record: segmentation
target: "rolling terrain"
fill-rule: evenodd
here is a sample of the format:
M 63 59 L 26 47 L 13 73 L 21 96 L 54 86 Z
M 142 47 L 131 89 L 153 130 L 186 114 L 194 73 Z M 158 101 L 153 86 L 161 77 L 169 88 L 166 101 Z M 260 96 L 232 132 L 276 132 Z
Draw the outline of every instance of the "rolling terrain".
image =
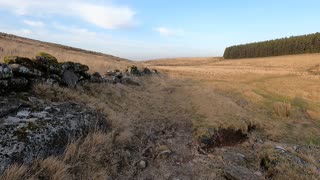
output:
M 88 130 L 84 136 L 77 138 L 68 137 L 56 140 L 54 144 L 67 143 L 63 150 L 28 164 L 21 164 L 19 159 L 0 176 L 1 179 L 141 179 L 184 179 L 188 180 L 227 179 L 319 179 L 320 139 L 320 68 L 320 54 L 310 54 L 248 59 L 226 60 L 220 57 L 163 59 L 140 62 L 134 62 L 108 55 L 11 36 L 3 35 L 0 39 L 1 55 L 17 55 L 31 58 L 39 51 L 45 51 L 56 57 L 58 61 L 73 61 L 88 65 L 91 72 L 97 71 L 103 73 L 109 70 L 122 69 L 113 73 L 112 78 L 98 83 L 90 79 L 73 87 L 67 87 L 60 84 L 41 83 L 35 84 L 26 92 L 12 92 L 1 94 L 1 108 L 5 107 L 8 102 L 7 98 L 14 99 L 9 103 L 24 102 L 33 113 L 10 111 L 3 120 L 14 119 L 10 116 L 19 116 L 35 118 L 32 114 L 56 117 L 48 112 L 58 113 L 59 106 L 63 107 L 67 118 L 74 118 L 80 121 L 89 112 L 95 112 L 92 117 L 96 116 L 104 120 L 102 129 L 96 127 Z M 40 128 L 27 122 L 28 126 L 11 136 L 22 137 L 22 143 L 28 143 L 29 132 L 36 133 Z M 149 75 L 136 75 L 133 67 L 125 71 L 131 65 L 159 70 Z M 134 84 L 118 82 L 119 73 L 133 80 Z M 41 109 L 32 107 L 41 105 Z

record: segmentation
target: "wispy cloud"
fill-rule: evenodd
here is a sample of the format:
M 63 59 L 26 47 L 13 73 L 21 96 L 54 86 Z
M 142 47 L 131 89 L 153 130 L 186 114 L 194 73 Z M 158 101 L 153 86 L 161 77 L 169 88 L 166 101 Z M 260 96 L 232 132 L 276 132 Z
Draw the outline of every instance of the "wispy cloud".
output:
M 30 26 L 35 27 L 43 27 L 44 25 L 44 23 L 40 21 L 27 20 L 23 20 L 23 24 L 24 23 Z
M 180 36 L 184 34 L 184 31 L 179 29 L 173 29 L 165 27 L 158 27 L 153 29 L 158 32 L 160 35 L 167 36 Z
M 105 4 L 93 3 L 83 0 L 67 0 L 69 1 L 61 0 L 50 1 L 38 0 L 0 0 L 0 8 L 11 11 L 16 14 L 22 16 L 26 15 L 43 17 L 45 16 L 56 15 L 77 18 L 81 20 L 105 29 L 111 29 L 124 28 L 135 24 L 135 16 L 136 12 L 130 8 L 126 6 L 116 5 L 110 2 Z

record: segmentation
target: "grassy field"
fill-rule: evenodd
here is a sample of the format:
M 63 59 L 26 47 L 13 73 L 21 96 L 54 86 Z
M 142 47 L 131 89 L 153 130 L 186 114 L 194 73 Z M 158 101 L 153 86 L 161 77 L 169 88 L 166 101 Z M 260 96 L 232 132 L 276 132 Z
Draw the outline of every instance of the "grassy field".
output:
M 185 91 L 189 92 L 189 96 L 199 106 L 199 110 L 205 118 L 205 123 L 214 126 L 236 126 L 239 128 L 245 128 L 242 121 L 237 120 L 245 115 L 240 115 L 243 108 L 237 109 L 237 106 L 231 103 L 225 106 L 217 105 L 221 101 L 226 101 L 231 100 L 231 102 L 245 106 L 247 119 L 262 126 L 266 132 L 265 135 L 274 140 L 278 141 L 294 143 L 320 144 L 320 83 L 319 85 L 320 76 L 308 71 L 320 64 L 320 54 L 311 54 L 309 55 L 300 55 L 250 59 L 232 60 L 221 60 L 220 58 L 204 59 L 178 59 L 150 61 L 145 63 L 148 65 L 168 73 L 174 78 L 189 79 L 198 83 Z

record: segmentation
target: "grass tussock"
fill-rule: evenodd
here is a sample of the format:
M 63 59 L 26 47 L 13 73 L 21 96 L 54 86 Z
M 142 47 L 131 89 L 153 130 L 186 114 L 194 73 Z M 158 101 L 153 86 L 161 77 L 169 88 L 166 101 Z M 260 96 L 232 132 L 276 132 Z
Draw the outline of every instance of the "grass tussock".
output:
M 275 102 L 273 105 L 273 109 L 276 114 L 277 115 L 281 117 L 286 117 L 286 118 L 290 116 L 292 107 L 291 108 L 291 104 L 284 102 Z

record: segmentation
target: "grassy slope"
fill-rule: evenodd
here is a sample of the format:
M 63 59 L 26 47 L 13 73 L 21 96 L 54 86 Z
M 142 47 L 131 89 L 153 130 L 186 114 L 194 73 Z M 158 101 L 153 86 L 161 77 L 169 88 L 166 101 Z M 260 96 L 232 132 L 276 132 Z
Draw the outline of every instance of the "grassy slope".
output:
M 121 58 L 110 55 L 88 51 L 84 50 L 56 44 L 39 41 L 11 35 L 4 34 L 0 33 L 0 63 L 6 55 L 22 56 L 31 58 L 39 52 L 46 52 L 56 57 L 61 61 L 68 61 L 79 62 L 90 66 L 91 71 L 97 71 L 103 73 L 107 70 L 121 69 L 125 69 L 129 64 L 133 64 L 134 62 Z

